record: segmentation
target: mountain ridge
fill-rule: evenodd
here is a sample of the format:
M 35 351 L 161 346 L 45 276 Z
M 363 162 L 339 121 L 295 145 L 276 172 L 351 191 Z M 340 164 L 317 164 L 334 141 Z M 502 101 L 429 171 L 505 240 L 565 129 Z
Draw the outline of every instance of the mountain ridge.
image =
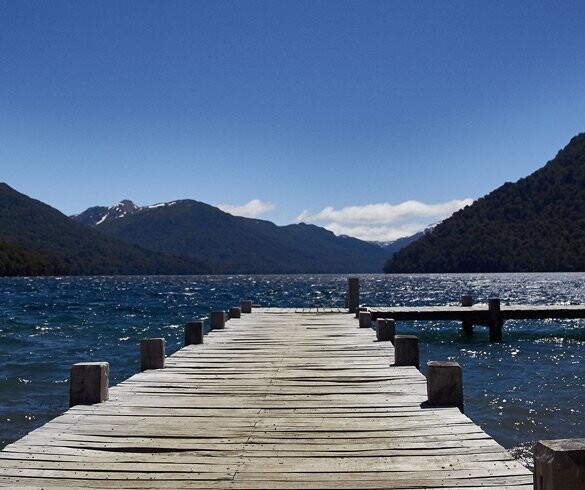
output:
M 321 227 L 303 223 L 280 226 L 265 220 L 235 216 L 211 205 L 190 199 L 185 199 L 141 207 L 133 213 L 114 219 L 104 219 L 98 224 L 94 216 L 95 229 L 107 234 L 148 249 L 183 256 L 198 258 L 216 273 L 305 273 L 381 272 L 388 253 L 376 245 L 349 237 L 339 237 Z M 87 210 L 73 219 L 79 219 Z

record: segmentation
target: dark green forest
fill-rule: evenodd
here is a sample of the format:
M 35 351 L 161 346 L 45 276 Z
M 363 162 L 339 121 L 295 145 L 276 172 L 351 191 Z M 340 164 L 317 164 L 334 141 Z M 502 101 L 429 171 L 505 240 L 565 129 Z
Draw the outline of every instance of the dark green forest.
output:
M 507 183 L 453 215 L 417 241 L 397 252 L 383 267 L 386 273 L 432 272 L 526 272 L 549 271 L 585 271 L 585 133 L 572 138 L 570 143 L 542 168 L 515 183 Z

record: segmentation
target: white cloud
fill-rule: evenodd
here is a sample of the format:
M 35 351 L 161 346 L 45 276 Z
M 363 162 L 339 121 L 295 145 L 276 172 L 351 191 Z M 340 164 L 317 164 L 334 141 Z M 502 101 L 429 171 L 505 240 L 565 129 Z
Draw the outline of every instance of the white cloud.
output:
M 369 241 L 393 241 L 399 238 L 412 235 L 423 230 L 431 224 L 444 220 L 460 209 L 472 203 L 472 198 L 454 200 L 442 203 L 428 204 L 412 200 L 393 205 L 388 203 L 378 203 L 359 206 L 351 206 L 338 209 L 327 207 L 315 214 L 305 209 L 297 218 L 297 222 L 321 223 L 326 222 L 323 226 L 337 235 L 346 235 Z
M 338 223 L 329 223 L 323 227 L 338 235 L 346 235 L 367 241 L 390 242 L 406 236 L 410 236 L 425 229 L 427 225 L 418 223 L 406 224 L 399 226 L 369 226 L 365 225 L 351 226 L 345 226 Z
M 275 209 L 276 205 L 270 202 L 265 202 L 258 199 L 254 199 L 243 205 L 220 204 L 216 206 L 221 210 L 236 216 L 255 218 L 259 216 Z
M 448 202 L 435 204 L 428 204 L 413 200 L 408 201 L 395 205 L 384 203 L 369 204 L 361 206 L 350 206 L 337 210 L 332 207 L 327 207 L 315 214 L 311 214 L 308 210 L 304 210 L 297 218 L 297 221 L 332 221 L 336 223 L 361 224 L 367 223 L 372 224 L 388 224 L 415 219 L 426 218 L 433 220 L 441 220 L 447 218 L 456 211 L 472 203 L 472 199 L 468 198 L 460 200 L 453 200 Z

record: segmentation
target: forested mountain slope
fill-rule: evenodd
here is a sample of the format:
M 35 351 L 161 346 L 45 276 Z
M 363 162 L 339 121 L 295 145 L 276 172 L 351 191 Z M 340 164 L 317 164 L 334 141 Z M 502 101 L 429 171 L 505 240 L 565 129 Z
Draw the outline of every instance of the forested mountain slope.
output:
M 4 183 L 0 183 L 0 275 L 87 275 L 204 273 L 208 270 L 195 259 L 174 257 L 146 250 L 105 235 L 72 220 L 55 209 L 39 201 L 30 198 L 16 191 Z
M 507 183 L 469 206 L 459 211 L 417 241 L 396 253 L 385 265 L 384 270 L 390 273 L 415 272 L 468 272 L 585 271 L 585 133 L 572 138 L 569 144 L 541 169 L 515 183 Z

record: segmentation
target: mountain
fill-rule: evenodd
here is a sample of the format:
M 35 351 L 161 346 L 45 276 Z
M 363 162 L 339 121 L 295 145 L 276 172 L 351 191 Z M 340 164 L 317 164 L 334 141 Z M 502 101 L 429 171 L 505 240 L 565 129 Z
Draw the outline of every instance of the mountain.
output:
M 21 194 L 4 183 L 0 183 L 0 275 L 96 275 L 137 274 L 205 273 L 208 269 L 195 259 L 174 257 L 146 250 L 105 235 L 72 220 L 50 206 Z
M 573 138 L 567 146 L 542 168 L 515 183 L 507 183 L 458 212 L 440 224 L 430 233 L 395 254 L 385 265 L 384 270 L 389 273 L 434 272 L 492 272 L 585 271 L 585 132 Z
M 95 226 L 109 220 L 120 218 L 138 211 L 140 208 L 131 201 L 129 200 L 123 200 L 115 205 L 109 207 L 101 206 L 89 207 L 85 212 L 70 217 L 81 223 L 90 226 Z
M 104 233 L 151 250 L 199 259 L 215 273 L 320 273 L 381 272 L 387 253 L 378 246 L 351 237 L 339 237 L 324 229 L 313 225 L 301 224 L 278 226 L 268 221 L 234 216 L 207 204 L 192 200 L 181 200 L 142 208 L 131 214 L 112 220 L 105 219 L 94 228 Z

